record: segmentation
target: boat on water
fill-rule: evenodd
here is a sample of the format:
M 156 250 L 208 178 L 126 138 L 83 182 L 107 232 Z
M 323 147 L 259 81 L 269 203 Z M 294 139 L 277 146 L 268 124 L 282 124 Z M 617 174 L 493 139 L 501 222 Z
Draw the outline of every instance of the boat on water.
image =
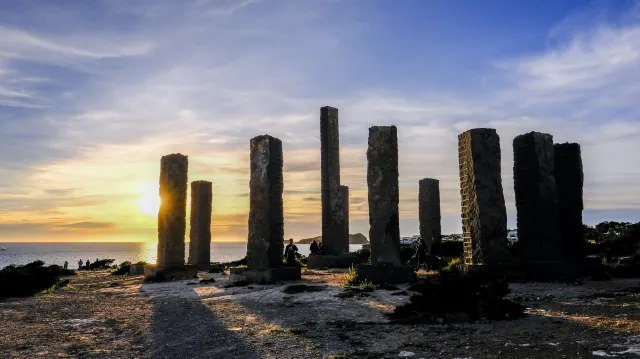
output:
M 7 249 L 3 244 L 1 248 L 0 246 L 0 251 L 6 251 Z

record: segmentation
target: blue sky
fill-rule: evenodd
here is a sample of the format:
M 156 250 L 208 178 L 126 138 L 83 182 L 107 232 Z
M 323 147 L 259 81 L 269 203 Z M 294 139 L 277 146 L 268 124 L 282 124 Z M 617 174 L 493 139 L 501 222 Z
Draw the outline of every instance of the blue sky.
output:
M 458 133 L 473 127 L 494 127 L 501 137 L 503 182 L 510 228 L 515 228 L 511 141 L 516 135 L 534 130 L 553 134 L 556 142 L 579 142 L 583 147 L 585 179 L 585 223 L 594 224 L 604 220 L 638 221 L 640 210 L 639 108 L 640 80 L 640 6 L 638 1 L 525 1 L 241 0 L 139 1 L 110 0 L 104 1 L 25 1 L 0 3 L 0 236 L 6 240 L 51 240 L 96 239 L 154 240 L 155 218 L 137 210 L 157 185 L 160 156 L 179 151 L 190 157 L 190 178 L 214 181 L 214 239 L 246 239 L 249 138 L 266 132 L 283 140 L 285 152 L 285 193 L 286 235 L 296 237 L 319 235 L 319 106 L 330 105 L 340 109 L 342 182 L 351 188 L 351 230 L 368 234 L 365 158 L 368 126 L 397 124 L 400 144 L 401 235 L 417 234 L 417 185 L 420 178 L 433 177 L 441 180 L 443 232 L 460 232 L 460 206 L 456 142 Z

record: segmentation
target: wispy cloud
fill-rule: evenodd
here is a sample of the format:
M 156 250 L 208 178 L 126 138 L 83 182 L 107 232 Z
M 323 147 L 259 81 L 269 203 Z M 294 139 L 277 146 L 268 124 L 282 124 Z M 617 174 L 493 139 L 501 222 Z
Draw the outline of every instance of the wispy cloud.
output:
M 96 29 L 59 25 L 50 32 L 27 26 L 20 28 L 14 24 L 0 27 L 0 102 L 7 110 L 0 113 L 0 212 L 5 214 L 0 221 L 6 231 L 23 216 L 32 216 L 41 236 L 58 227 L 82 231 L 85 225 L 103 233 L 129 233 L 153 239 L 155 218 L 138 212 L 139 203 L 157 183 L 160 155 L 178 151 L 189 155 L 191 180 L 205 179 L 214 181 L 214 237 L 244 239 L 248 206 L 248 141 L 252 136 L 267 133 L 283 139 L 285 154 L 285 204 L 287 237 L 319 234 L 319 106 L 330 105 L 340 108 L 341 181 L 350 187 L 352 230 L 368 234 L 366 163 L 367 128 L 373 125 L 397 125 L 399 136 L 402 234 L 417 232 L 417 184 L 422 177 L 440 178 L 445 231 L 458 231 L 460 206 L 456 142 L 458 133 L 473 127 L 496 127 L 501 138 L 503 181 L 511 226 L 515 228 L 511 141 L 516 135 L 533 130 L 553 133 L 556 142 L 581 142 L 585 169 L 585 206 L 598 211 L 638 210 L 640 163 L 631 155 L 638 152 L 640 76 L 639 23 L 631 21 L 613 25 L 604 22 L 562 30 L 570 35 L 539 52 L 494 59 L 492 72 L 487 75 L 481 92 L 459 94 L 430 88 L 412 92 L 402 82 L 358 85 L 351 72 L 363 64 L 342 54 L 354 53 L 367 26 L 348 21 L 325 24 L 327 17 L 342 6 L 339 2 L 310 3 L 237 1 L 193 1 L 189 7 L 170 2 L 112 2 L 101 3 L 86 17 L 98 19 Z M 60 19 L 83 15 L 78 8 L 55 8 Z M 104 16 L 128 29 L 124 32 L 99 20 Z M 41 10 L 26 24 L 45 16 Z M 54 23 L 48 16 L 43 22 Z

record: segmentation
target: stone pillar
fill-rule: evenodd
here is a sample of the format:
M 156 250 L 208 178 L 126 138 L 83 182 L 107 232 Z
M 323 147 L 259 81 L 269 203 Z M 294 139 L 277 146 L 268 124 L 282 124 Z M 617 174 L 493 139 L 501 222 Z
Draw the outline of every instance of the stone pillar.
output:
M 441 238 L 441 222 L 440 203 L 439 180 L 430 178 L 426 178 L 419 181 L 419 212 L 420 234 L 430 254 L 438 254 Z
M 344 222 L 344 229 L 343 242 L 344 240 L 343 247 L 347 247 L 347 252 L 349 252 L 349 187 L 341 185 L 340 187 L 340 191 L 343 205 L 342 205 L 344 216 L 343 214 Z
M 211 224 L 212 206 L 212 183 L 207 181 L 193 181 L 191 184 L 191 206 L 190 229 L 190 235 L 189 256 L 188 263 L 198 266 L 200 268 L 207 268 L 210 263 Z
M 161 157 L 161 167 L 159 185 L 159 192 L 161 200 L 160 208 L 158 214 L 158 234 L 157 269 L 184 265 L 185 255 L 186 207 L 188 176 L 188 157 L 181 154 L 171 154 Z
M 479 128 L 466 131 L 458 136 L 460 185 L 465 265 L 499 265 L 510 259 L 507 250 L 507 217 L 501 178 L 501 157 L 499 137 L 494 129 Z
M 576 143 L 565 143 L 563 144 L 554 144 L 555 174 L 559 206 L 559 234 L 564 246 L 564 260 L 572 262 L 578 262 L 583 261 L 586 255 L 586 243 L 583 232 L 582 212 L 583 210 L 583 184 L 584 180 L 580 145 Z
M 278 139 L 268 135 L 262 135 L 250 139 L 250 207 L 248 223 L 247 267 L 261 269 L 282 267 L 284 243 L 283 188 L 283 157 L 282 142 Z
M 521 261 L 526 262 L 536 262 L 559 261 L 562 256 L 562 245 L 558 235 L 558 201 L 554 170 L 554 156 L 553 139 L 552 135 L 536 132 L 531 132 L 515 137 L 513 141 L 514 159 L 514 184 L 519 244 L 521 252 Z
M 320 113 L 321 160 L 321 193 L 322 215 L 322 233 L 323 249 L 325 253 L 331 255 L 342 254 L 348 251 L 348 246 L 344 247 L 344 217 L 343 204 L 340 193 L 339 137 L 338 114 L 338 109 L 326 106 L 321 108 Z
M 387 263 L 394 265 L 401 265 L 400 256 L 399 212 L 398 207 L 399 200 L 398 169 L 398 151 L 397 130 L 395 126 L 373 126 L 369 130 L 367 157 L 368 164 L 367 174 L 370 231 L 369 236 L 371 247 L 371 261 L 372 265 Z

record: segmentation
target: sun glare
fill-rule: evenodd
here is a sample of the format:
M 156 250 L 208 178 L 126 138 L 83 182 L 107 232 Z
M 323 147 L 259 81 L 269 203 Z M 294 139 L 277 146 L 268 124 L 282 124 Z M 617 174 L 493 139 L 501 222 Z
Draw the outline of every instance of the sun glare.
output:
M 139 211 L 144 214 L 152 216 L 157 216 L 160 204 L 159 188 L 158 184 L 150 183 L 145 183 L 140 185 L 138 190 L 140 195 L 138 202 Z

